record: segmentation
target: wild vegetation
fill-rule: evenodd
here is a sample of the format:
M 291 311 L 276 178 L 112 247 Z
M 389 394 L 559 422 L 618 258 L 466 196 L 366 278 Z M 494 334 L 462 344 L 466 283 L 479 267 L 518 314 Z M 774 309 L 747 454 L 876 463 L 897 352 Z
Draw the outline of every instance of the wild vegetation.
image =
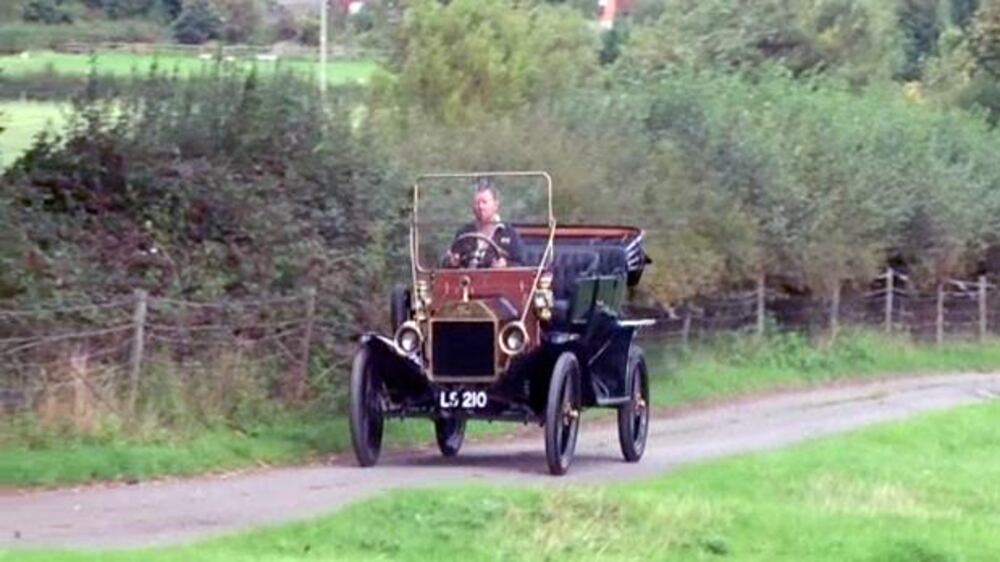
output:
M 101 417 L 89 431 L 79 431 L 72 416 L 40 421 L 37 415 L 11 417 L 0 429 L 0 486 L 46 486 L 94 481 L 146 479 L 166 475 L 185 475 L 271 464 L 299 463 L 350 450 L 346 418 L 329 407 L 329 400 L 316 400 L 308 410 L 287 411 L 269 401 L 262 381 L 269 377 L 259 364 L 232 361 L 215 362 L 192 383 L 178 384 L 184 378 L 176 369 L 156 368 L 147 373 L 149 393 L 144 396 L 139 416 L 128 424 L 114 416 Z M 861 378 L 911 375 L 921 373 L 990 371 L 1000 366 L 997 342 L 971 343 L 954 342 L 931 348 L 918 346 L 903 338 L 891 338 L 868 332 L 848 332 L 826 348 L 816 348 L 806 337 L 795 334 L 773 334 L 762 340 L 729 335 L 685 351 L 651 340 L 644 343 L 652 374 L 652 403 L 659 409 L 711 403 L 716 400 L 779 388 L 790 390 Z M 420 420 L 388 423 L 389 445 L 432 442 L 433 425 Z M 471 424 L 470 435 L 479 436 L 511 430 L 509 424 Z M 587 416 L 590 421 L 603 414 L 596 410 Z
M 319 16 L 314 4 L 291 3 L 274 0 L 7 0 L 0 8 L 0 53 L 52 48 L 71 44 L 111 42 L 140 43 L 167 42 L 194 45 L 212 42 L 267 45 L 279 42 L 316 45 L 319 37 Z M 378 23 L 383 30 L 388 13 L 381 2 L 368 3 L 360 12 L 348 13 L 342 4 L 331 2 L 331 31 L 338 42 L 370 47 L 384 47 L 387 38 L 374 29 Z
M 634 300 L 669 303 L 739 287 L 763 274 L 776 289 L 827 298 L 841 287 L 863 290 L 887 263 L 908 272 L 914 284 L 932 286 L 951 276 L 996 275 L 1000 205 L 997 117 L 1000 113 L 1000 2 L 967 0 L 766 0 L 644 0 L 613 30 L 597 33 L 581 6 L 502 0 L 417 1 L 401 6 L 374 4 L 382 15 L 366 23 L 391 49 L 368 85 L 332 88 L 323 102 L 312 74 L 212 65 L 188 75 L 160 68 L 135 81 L 116 82 L 93 73 L 80 84 L 65 125 L 41 137 L 5 171 L 0 192 L 0 295 L 11 308 L 29 308 L 41 302 L 104 302 L 142 287 L 155 296 L 203 300 L 320 289 L 320 314 L 331 328 L 323 347 L 325 365 L 349 358 L 351 334 L 384 323 L 388 290 L 404 265 L 406 185 L 421 170 L 547 168 L 556 178 L 560 220 L 630 222 L 648 229 L 647 248 L 655 261 Z M 169 13 L 182 21 L 184 10 L 221 9 L 216 2 L 197 0 Z M 260 395 L 275 396 L 273 386 L 261 385 Z

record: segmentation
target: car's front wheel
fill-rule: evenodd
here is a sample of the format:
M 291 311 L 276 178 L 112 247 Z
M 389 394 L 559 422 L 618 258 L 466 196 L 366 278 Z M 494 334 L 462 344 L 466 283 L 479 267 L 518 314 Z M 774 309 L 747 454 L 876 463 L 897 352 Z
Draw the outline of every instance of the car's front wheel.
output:
M 441 454 L 446 457 L 452 457 L 457 455 L 463 443 L 465 434 L 466 420 L 452 417 L 453 418 L 438 418 L 434 420 L 436 440 Z
M 566 473 L 573 459 L 579 430 L 581 406 L 581 388 L 579 362 L 572 352 L 563 352 L 556 361 L 550 382 L 545 415 L 545 443 L 547 464 L 551 474 L 562 475 Z
M 620 446 L 624 459 L 628 462 L 636 462 L 642 458 L 646 444 L 650 415 L 650 400 L 648 374 L 645 361 L 641 349 L 634 347 L 630 353 L 626 381 L 630 395 L 629 400 L 618 408 L 618 431 Z
M 380 453 L 383 434 L 384 417 L 382 409 L 383 386 L 374 364 L 370 349 L 364 345 L 355 355 L 351 372 L 349 406 L 349 419 L 353 449 L 359 465 L 366 467 L 374 465 L 377 461 Z

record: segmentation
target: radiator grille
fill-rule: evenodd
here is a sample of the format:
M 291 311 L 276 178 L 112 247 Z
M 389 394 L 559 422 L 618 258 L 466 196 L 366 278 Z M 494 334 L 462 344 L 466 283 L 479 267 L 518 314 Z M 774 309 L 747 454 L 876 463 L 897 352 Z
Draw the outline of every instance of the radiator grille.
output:
M 494 323 L 490 321 L 480 321 L 440 321 L 432 322 L 431 331 L 432 356 L 432 371 L 435 377 L 490 378 L 495 375 L 495 344 Z

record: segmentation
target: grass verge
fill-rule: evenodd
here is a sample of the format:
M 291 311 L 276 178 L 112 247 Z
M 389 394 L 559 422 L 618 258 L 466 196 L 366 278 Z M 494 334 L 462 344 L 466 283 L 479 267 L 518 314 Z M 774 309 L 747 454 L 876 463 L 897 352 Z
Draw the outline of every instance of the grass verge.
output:
M 921 416 L 917 419 L 814 442 L 781 451 L 692 466 L 648 482 L 608 487 L 581 487 L 547 490 L 486 487 L 395 492 L 324 518 L 211 541 L 187 547 L 110 553 L 23 552 L 0 554 L 0 560 L 43 560 L 82 562 L 92 560 L 247 560 L 272 561 L 317 560 L 534 560 L 685 561 L 689 560 L 794 561 L 879 561 L 900 562 L 993 560 L 1000 549 L 1000 536 L 994 532 L 1000 520 L 1000 487 L 985 485 L 1000 478 L 1000 404 L 994 403 Z
M 11 102 L 0 102 L 0 125 L 5 129 L 0 134 L 0 170 L 9 165 L 33 143 L 35 136 L 49 125 L 56 126 L 64 120 L 64 104 L 44 102 Z
M 142 76 L 147 74 L 154 65 L 161 71 L 186 75 L 202 73 L 210 69 L 216 64 L 214 60 L 203 60 L 198 57 L 174 54 L 162 54 L 152 55 L 112 52 L 101 53 L 96 56 L 85 54 L 61 53 L 46 51 L 40 51 L 21 55 L 0 56 L 0 67 L 5 75 L 12 77 L 51 74 L 84 77 L 95 67 L 98 74 L 124 78 L 134 75 Z M 371 61 L 336 61 L 328 63 L 328 79 L 331 84 L 341 84 L 368 80 L 377 65 Z M 256 61 L 237 59 L 226 64 L 247 68 L 254 66 L 263 73 L 281 68 L 311 75 L 315 74 L 317 66 L 315 62 L 303 60 Z
M 326 454 L 350 450 L 346 419 L 329 415 L 277 415 L 263 416 L 251 424 L 200 423 L 163 424 L 141 431 L 106 422 L 89 433 L 40 429 L 31 419 L 0 428 L 0 487 L 73 484 L 98 480 L 132 480 L 168 475 L 187 475 L 270 464 L 304 462 Z M 863 332 L 845 334 L 832 345 L 814 344 L 801 335 L 781 334 L 762 339 L 730 335 L 685 354 L 651 341 L 644 344 L 651 368 L 654 407 L 664 408 L 734 397 L 771 389 L 804 387 L 836 381 L 909 374 L 1000 370 L 1000 347 L 997 342 L 959 343 L 922 347 L 904 340 Z M 433 443 L 431 424 L 423 420 L 388 423 L 389 444 Z M 506 424 L 470 424 L 470 435 L 502 432 L 518 427 Z

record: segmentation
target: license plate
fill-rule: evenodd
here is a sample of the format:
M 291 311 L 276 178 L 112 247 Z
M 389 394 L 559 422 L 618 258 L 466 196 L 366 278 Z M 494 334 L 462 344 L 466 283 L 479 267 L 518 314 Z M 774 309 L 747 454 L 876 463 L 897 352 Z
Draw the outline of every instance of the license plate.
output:
M 481 409 L 486 407 L 488 402 L 487 392 L 483 391 L 439 391 L 439 399 L 438 404 L 443 409 Z

